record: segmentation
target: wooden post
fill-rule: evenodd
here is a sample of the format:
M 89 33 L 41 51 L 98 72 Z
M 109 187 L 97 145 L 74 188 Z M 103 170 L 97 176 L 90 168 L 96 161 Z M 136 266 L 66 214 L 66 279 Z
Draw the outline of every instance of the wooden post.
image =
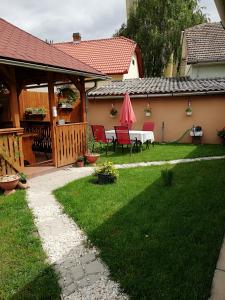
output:
M 9 84 L 10 92 L 10 106 L 11 118 L 13 123 L 13 127 L 18 128 L 20 128 L 20 120 L 19 109 L 19 105 L 17 91 L 17 86 L 15 74 L 15 68 L 13 67 L 9 67 L 10 80 Z
M 80 93 L 80 97 L 82 104 L 82 120 L 85 124 L 87 121 L 86 105 L 86 98 L 85 85 L 84 78 L 81 78 L 80 81 L 80 91 L 79 89 Z
M 51 134 L 52 146 L 52 152 L 53 162 L 56 167 L 58 166 L 57 155 L 57 151 L 56 134 L 56 122 L 57 118 L 54 116 L 53 115 L 53 107 L 56 107 L 56 101 L 54 91 L 54 80 L 53 75 L 52 73 L 48 73 L 48 95 L 49 101 L 50 119 Z

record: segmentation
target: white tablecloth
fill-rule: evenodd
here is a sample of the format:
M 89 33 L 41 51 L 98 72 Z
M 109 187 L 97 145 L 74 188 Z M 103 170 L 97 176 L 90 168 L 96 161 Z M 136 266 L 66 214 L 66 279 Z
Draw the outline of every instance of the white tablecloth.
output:
M 147 141 L 147 140 L 151 140 L 151 142 L 154 142 L 154 132 L 152 131 L 145 131 L 133 130 L 129 130 L 130 138 L 131 140 L 135 140 L 137 137 L 137 140 L 142 142 L 143 143 Z M 108 139 L 112 139 L 112 136 L 115 140 L 116 138 L 115 130 L 108 130 L 110 131 L 106 131 L 106 138 Z

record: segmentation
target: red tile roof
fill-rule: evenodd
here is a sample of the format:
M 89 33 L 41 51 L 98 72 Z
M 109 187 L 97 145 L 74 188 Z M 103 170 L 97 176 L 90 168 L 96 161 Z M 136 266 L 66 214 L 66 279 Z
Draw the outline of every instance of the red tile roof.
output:
M 0 18 L 0 58 L 8 59 L 18 61 L 27 62 L 33 64 L 38 64 L 56 67 L 57 68 L 65 69 L 82 72 L 100 75 L 105 75 L 100 72 L 92 67 L 66 54 L 55 47 L 37 38 Z
M 70 42 L 60 43 L 56 43 L 55 46 L 59 49 L 72 56 L 86 63 L 108 75 L 119 74 L 124 74 L 128 73 L 131 61 L 132 55 L 136 53 L 138 60 L 139 69 L 140 77 L 144 76 L 143 75 L 143 68 L 141 55 L 140 50 L 136 43 L 133 41 L 124 37 L 113 37 L 115 38 L 102 39 L 94 40 L 82 41 L 78 43 Z

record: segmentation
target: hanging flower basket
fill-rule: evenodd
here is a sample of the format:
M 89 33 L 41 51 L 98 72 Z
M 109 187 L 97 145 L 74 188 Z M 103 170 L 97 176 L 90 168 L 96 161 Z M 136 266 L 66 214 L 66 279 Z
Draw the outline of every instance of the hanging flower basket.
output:
M 110 111 L 110 116 L 111 118 L 115 118 L 117 116 L 118 112 L 118 111 L 115 107 L 113 103 L 112 106 L 112 107 Z
M 150 117 L 152 113 L 151 112 L 150 110 L 145 110 L 145 115 L 146 117 Z
M 189 107 L 185 110 L 187 116 L 191 116 L 192 114 L 192 109 L 193 108 Z

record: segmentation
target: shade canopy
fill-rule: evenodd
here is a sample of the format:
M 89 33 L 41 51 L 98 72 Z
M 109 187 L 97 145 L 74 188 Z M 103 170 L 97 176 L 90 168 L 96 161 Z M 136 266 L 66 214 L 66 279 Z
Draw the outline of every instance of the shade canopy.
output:
M 123 105 L 122 106 L 120 116 L 120 124 L 126 126 L 128 126 L 129 129 L 131 129 L 133 124 L 134 123 L 136 122 L 136 118 L 134 112 L 130 98 L 128 93 L 126 93 L 124 97 Z

